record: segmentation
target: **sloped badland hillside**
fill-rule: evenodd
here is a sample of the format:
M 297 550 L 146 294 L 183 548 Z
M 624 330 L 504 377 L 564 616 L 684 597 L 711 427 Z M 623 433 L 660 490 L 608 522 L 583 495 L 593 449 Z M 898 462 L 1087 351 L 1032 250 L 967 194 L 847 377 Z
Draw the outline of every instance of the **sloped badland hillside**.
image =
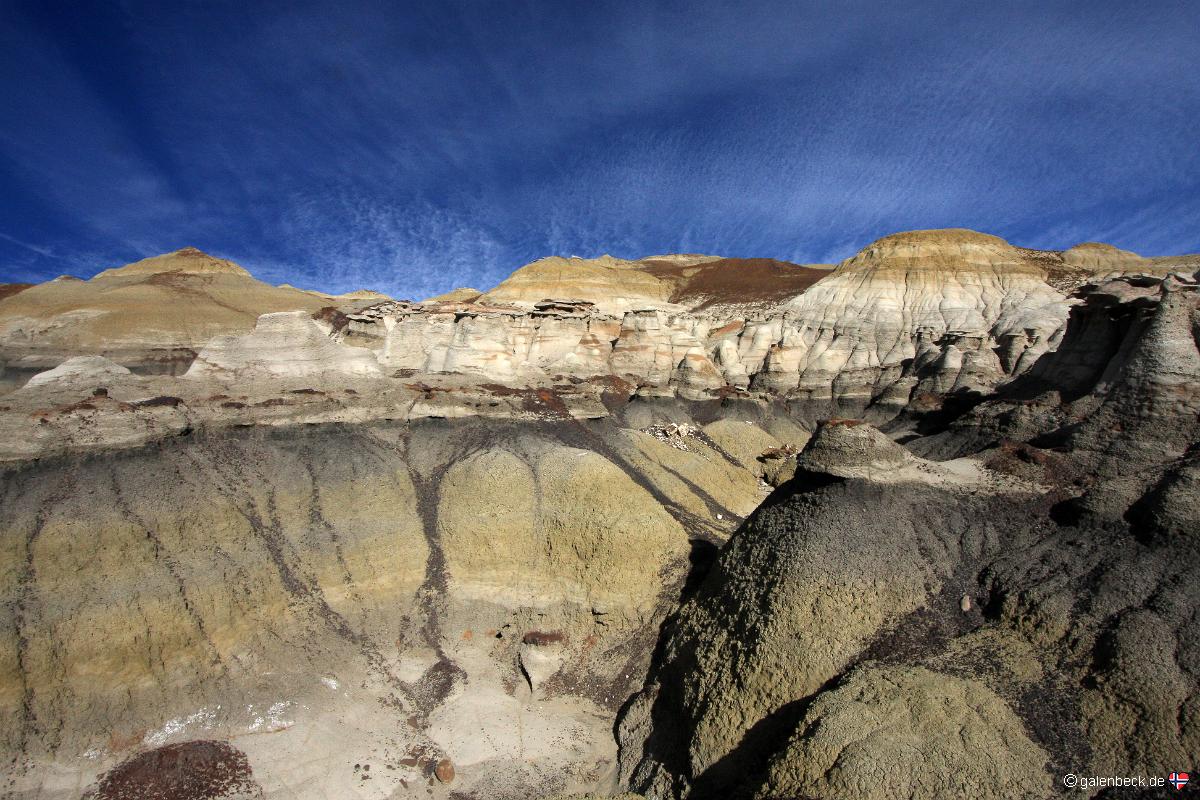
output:
M 888 235 L 836 267 L 699 255 L 539 260 L 485 293 L 465 289 L 420 302 L 269 287 L 235 264 L 187 249 L 102 273 L 4 292 L 0 305 L 0 791 L 13 798 L 535 798 L 578 795 L 665 798 L 1047 798 L 1061 795 L 1065 774 L 1162 777 L 1200 762 L 1200 496 L 1200 257 L 1147 258 L 1093 242 L 1058 251 L 1032 251 L 971 230 Z

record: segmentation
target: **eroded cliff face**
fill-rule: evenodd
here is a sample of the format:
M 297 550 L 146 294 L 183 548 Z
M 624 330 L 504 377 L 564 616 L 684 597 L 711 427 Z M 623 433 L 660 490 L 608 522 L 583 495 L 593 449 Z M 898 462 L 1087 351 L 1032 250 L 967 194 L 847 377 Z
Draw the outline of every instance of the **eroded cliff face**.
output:
M 1200 667 L 1197 586 L 1195 450 L 1200 446 L 1200 294 L 1195 276 L 1120 278 L 1084 287 L 1059 349 L 943 432 L 909 442 L 909 449 L 950 460 L 926 461 L 856 420 L 825 423 L 801 452 L 795 478 L 771 496 L 728 542 L 696 593 L 668 624 L 646 687 L 625 710 L 619 729 L 623 781 L 649 797 L 1048 797 L 1064 773 L 1163 776 L 1200 756 Z
M 765 495 L 758 474 L 696 428 L 665 436 L 598 422 L 427 421 L 421 424 L 367 424 L 198 432 L 129 451 L 12 466 L 2 476 L 4 505 L 0 698 L 7 791 L 17 796 L 75 797 L 138 752 L 199 740 L 230 741 L 266 796 L 388 796 L 424 786 L 440 760 L 450 759 L 456 778 L 438 789 L 499 798 L 612 785 L 612 717 L 641 680 L 660 622 L 677 597 L 696 549 L 714 548 Z
M 16 797 L 530 797 L 634 789 L 652 797 L 1047 797 L 1063 771 L 1158 774 L 1198 757 L 1194 587 L 1200 363 L 1196 283 L 1187 259 L 1150 260 L 1097 244 L 1061 252 L 1027 251 L 973 231 L 929 231 L 885 237 L 833 270 L 689 255 L 616 262 L 541 261 L 481 298 L 471 291 L 421 304 L 296 293 L 314 306 L 244 306 L 166 375 L 139 362 L 158 333 L 127 326 L 138 306 L 104 312 L 95 297 L 163 289 L 176 309 L 202 284 L 198 316 L 224 283 L 253 281 L 233 265 L 190 253 L 96 277 L 73 309 L 49 315 L 36 377 L 18 366 L 0 404 L 0 744 L 6 791 Z M 0 336 L 4 360 L 25 365 L 26 322 Z M 40 286 L 0 300 L 0 321 L 36 313 L 14 303 Z M 119 336 L 81 321 L 120 321 Z
M 70 357 L 85 355 L 103 356 L 144 373 L 182 374 L 202 347 L 216 336 L 251 331 L 259 315 L 274 312 L 303 310 L 313 314 L 334 301 L 288 287 L 274 287 L 257 280 L 237 264 L 210 256 L 191 247 L 153 258 L 105 271 L 86 281 L 65 276 L 4 297 L 0 309 L 0 357 L 8 377 L 18 385 L 35 372 L 50 369 Z M 346 301 L 346 306 L 356 308 L 371 301 Z
M 889 418 L 914 401 L 936 405 L 947 394 L 981 394 L 1019 374 L 1058 343 L 1068 308 L 1065 295 L 1053 285 L 1064 274 L 1087 275 L 1087 268 L 1055 252 L 1032 255 L 997 238 L 968 231 L 923 231 L 883 238 L 832 271 L 727 260 L 698 262 L 553 260 L 526 267 L 496 289 L 471 304 L 382 304 L 349 316 L 348 337 L 376 351 L 384 368 L 471 373 L 506 380 L 544 381 L 555 375 L 584 377 L 610 373 L 640 385 L 647 392 L 676 392 L 691 400 L 733 390 L 781 395 L 816 409 Z M 1112 264 L 1147 266 L 1151 262 L 1115 259 Z M 648 278 L 664 284 L 646 289 Z M 608 284 L 626 281 L 620 292 Z M 748 278 L 737 284 L 739 270 Z
M 900 233 L 877 241 L 835 269 L 702 256 L 659 256 L 642 260 L 551 258 L 526 266 L 486 294 L 467 293 L 421 303 L 331 297 L 260 284 L 235 265 L 188 250 L 103 273 L 91 281 L 38 286 L 0 302 L 0 351 L 12 380 L 28 379 L 31 369 L 54 366 L 71 356 L 95 353 L 144 374 L 152 351 L 171 350 L 171 371 L 198 374 L 243 372 L 248 365 L 264 373 L 452 373 L 526 385 L 611 374 L 634 384 L 643 394 L 702 399 L 736 392 L 780 396 L 807 407 L 810 420 L 836 412 L 886 421 L 913 403 L 929 411 L 949 396 L 978 396 L 1022 373 L 1059 343 L 1068 308 L 1064 291 L 1105 272 L 1162 273 L 1163 264 L 1102 245 L 1086 244 L 1061 253 L 1018 249 L 998 238 L 967 230 Z M 256 306 L 264 313 L 306 309 L 341 349 L 324 344 L 305 320 L 271 314 L 256 322 L 242 310 Z

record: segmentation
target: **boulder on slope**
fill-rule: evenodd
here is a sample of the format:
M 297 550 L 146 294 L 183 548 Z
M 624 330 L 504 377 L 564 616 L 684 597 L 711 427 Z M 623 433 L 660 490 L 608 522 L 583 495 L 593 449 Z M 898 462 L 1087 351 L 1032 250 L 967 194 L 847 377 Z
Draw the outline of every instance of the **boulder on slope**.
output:
M 797 458 L 798 469 L 844 477 L 870 477 L 874 474 L 894 471 L 917 461 L 912 455 L 877 429 L 859 420 L 830 419 L 823 422 Z
M 30 388 L 52 384 L 70 385 L 74 384 L 93 383 L 132 375 L 130 370 L 102 356 L 77 356 L 68 359 L 55 368 L 34 375 L 26 384 L 24 388 Z

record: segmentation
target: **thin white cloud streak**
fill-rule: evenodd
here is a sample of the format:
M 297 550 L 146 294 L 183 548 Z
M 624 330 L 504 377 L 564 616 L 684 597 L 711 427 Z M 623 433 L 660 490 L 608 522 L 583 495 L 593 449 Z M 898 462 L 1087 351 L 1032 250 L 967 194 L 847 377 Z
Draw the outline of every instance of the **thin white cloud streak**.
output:
M 896 228 L 968 225 L 1047 247 L 1110 235 L 1158 249 L 1200 248 L 1194 216 L 1200 153 L 1188 139 L 1200 106 L 1200 77 L 1180 69 L 1198 49 L 1177 19 L 1129 8 L 1101 14 L 1079 5 L 1029 4 L 994 10 L 933 4 L 880 11 L 861 5 L 822 15 L 818 5 L 741 6 L 648 7 L 569 18 L 517 9 L 502 36 L 477 11 L 511 6 L 465 6 L 418 21 L 378 16 L 379 8 L 330 16 L 326 6 L 300 4 L 279 15 L 249 14 L 214 31 L 203 9 L 136 33 L 142 59 L 163 65 L 163 75 L 148 74 L 149 129 L 159 132 L 187 174 L 165 177 L 127 141 L 104 164 L 55 164 L 69 138 L 19 152 L 31 177 L 66 213 L 143 255 L 184 244 L 210 247 L 290 281 L 342 290 L 365 285 L 415 295 L 466 284 L 487 288 L 528 258 L 554 253 L 637 255 L 683 249 L 817 261 L 836 260 Z M 81 124 L 117 141 L 123 135 L 100 99 L 67 79 L 61 92 L 80 108 Z M 441 30 L 456 49 L 436 50 L 413 40 L 411 27 Z M 195 47 L 195 39 L 222 42 L 219 56 Z M 173 195 L 178 183 L 192 188 L 188 198 Z
M 464 215 L 419 202 L 406 205 L 382 205 L 367 197 L 346 194 L 331 198 L 311 199 L 290 204 L 288 215 L 278 222 L 294 252 L 306 254 L 301 261 L 274 265 L 266 273 L 275 283 L 283 280 L 337 292 L 365 288 L 404 293 L 415 299 L 467 284 L 486 289 L 501 259 L 502 248 L 487 232 Z M 331 216 L 346 224 L 335 229 L 324 223 Z M 268 255 L 261 262 L 247 258 L 248 264 L 268 263 Z

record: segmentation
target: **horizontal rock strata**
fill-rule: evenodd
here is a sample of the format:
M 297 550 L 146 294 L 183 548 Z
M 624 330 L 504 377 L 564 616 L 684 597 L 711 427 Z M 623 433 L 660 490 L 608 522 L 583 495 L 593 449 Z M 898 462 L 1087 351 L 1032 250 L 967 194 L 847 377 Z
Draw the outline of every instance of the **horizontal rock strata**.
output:
M 1119 277 L 1083 287 L 1058 350 L 939 433 L 909 442 L 911 450 L 951 460 L 926 462 L 859 421 L 831 420 L 818 430 L 798 458 L 796 474 L 724 546 L 713 567 L 666 632 L 646 688 L 628 707 L 619 726 L 624 784 L 652 798 L 744 796 L 893 797 L 1046 797 L 1054 791 L 1052 779 L 1074 770 L 1089 774 L 1165 775 L 1200 749 L 1196 592 L 1196 450 L 1200 443 L 1200 284 L 1190 275 Z
M 633 796 L 651 798 L 1048 797 L 1063 773 L 1166 774 L 1200 754 L 1196 530 L 1200 529 L 1200 314 L 1194 256 L 1152 260 L 1092 242 L 1064 251 L 1030 251 L 973 231 L 943 230 L 885 236 L 836 268 L 694 255 L 540 260 L 485 294 L 466 289 L 419 303 L 364 293 L 336 296 L 260 284 L 234 264 L 188 249 L 81 280 L 61 279 L 0 297 L 0 750 L 3 793 L 18 798 L 209 796 L 260 798 Z

